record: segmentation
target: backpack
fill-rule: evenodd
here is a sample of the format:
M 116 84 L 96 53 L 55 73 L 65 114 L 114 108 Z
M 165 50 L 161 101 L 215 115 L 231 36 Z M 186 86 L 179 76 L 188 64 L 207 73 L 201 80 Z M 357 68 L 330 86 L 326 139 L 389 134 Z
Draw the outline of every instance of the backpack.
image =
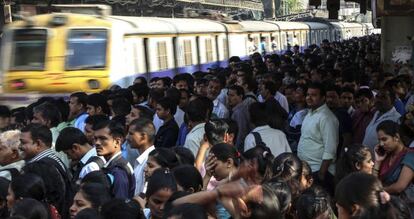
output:
M 71 180 L 71 176 L 69 172 L 64 169 L 57 161 L 50 157 L 45 157 L 35 162 L 38 162 L 43 163 L 49 166 L 53 166 L 59 173 L 59 174 L 62 178 L 61 180 L 64 182 L 65 186 L 65 193 L 64 197 L 65 199 L 63 205 L 64 206 L 59 206 L 64 210 L 61 212 L 59 212 L 62 217 L 65 218 L 70 215 L 69 214 L 69 209 L 72 204 L 71 199 L 72 201 L 75 194 L 75 188 Z
M 90 157 L 86 163 L 83 165 L 86 166 L 91 163 L 93 162 L 97 164 L 100 169 L 102 169 L 105 164 L 105 163 L 100 157 L 96 156 L 91 156 L 93 157 Z
M 134 185 L 135 185 L 135 180 L 133 172 L 130 168 L 129 165 L 128 161 L 127 161 L 123 159 L 116 159 L 118 160 L 113 160 L 114 164 L 102 169 L 103 173 L 105 173 L 110 181 L 111 185 L 111 191 L 113 191 L 114 181 L 114 177 L 110 172 L 110 170 L 116 167 L 117 167 L 123 170 L 127 173 L 128 177 L 128 182 L 129 186 Z

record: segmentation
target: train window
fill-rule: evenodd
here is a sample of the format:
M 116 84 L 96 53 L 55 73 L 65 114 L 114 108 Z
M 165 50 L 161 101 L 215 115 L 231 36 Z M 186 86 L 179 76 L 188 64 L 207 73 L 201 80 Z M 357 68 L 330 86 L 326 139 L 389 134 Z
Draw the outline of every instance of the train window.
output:
M 165 41 L 161 42 L 157 42 L 157 59 L 159 70 L 164 70 L 168 68 L 167 48 L 167 45 Z
M 12 47 L 13 49 L 11 63 L 11 70 L 43 70 L 45 66 L 45 59 L 47 39 L 47 31 L 44 29 L 19 29 L 14 31 L 13 36 L 13 43 Z
M 279 46 L 280 41 L 279 40 L 279 34 L 278 34 L 276 35 L 275 36 L 276 46 L 275 47 L 275 51 L 279 50 L 280 47 Z
M 223 42 L 223 46 L 222 46 L 224 54 L 224 59 L 227 59 L 229 56 L 228 50 L 227 39 L 225 38 L 221 41 Z
M 302 46 L 306 46 L 306 32 L 303 32 L 301 33 L 302 37 Z
M 67 43 L 66 60 L 66 69 L 69 70 L 98 69 L 103 69 L 106 65 L 107 36 L 107 30 L 96 30 L 74 29 L 69 31 Z
M 185 40 L 183 41 L 184 47 L 184 64 L 185 66 L 192 65 L 192 51 L 191 51 L 192 49 L 191 40 Z
M 206 39 L 205 42 L 206 59 L 206 62 L 212 62 L 213 60 L 213 51 L 212 40 L 210 39 Z

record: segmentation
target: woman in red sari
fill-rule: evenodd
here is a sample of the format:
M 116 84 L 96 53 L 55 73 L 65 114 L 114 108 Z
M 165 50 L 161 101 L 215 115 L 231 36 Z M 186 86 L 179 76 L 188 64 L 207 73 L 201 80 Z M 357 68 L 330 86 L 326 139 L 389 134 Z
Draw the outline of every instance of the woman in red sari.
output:
M 399 125 L 392 121 L 384 121 L 378 125 L 377 132 L 379 143 L 375 148 L 375 155 L 376 159 L 374 169 L 374 174 L 377 174 L 384 186 L 385 191 L 391 194 L 398 195 L 407 202 L 412 210 L 414 206 L 413 184 L 414 174 L 414 150 L 411 149 L 405 146 L 401 140 L 399 130 Z

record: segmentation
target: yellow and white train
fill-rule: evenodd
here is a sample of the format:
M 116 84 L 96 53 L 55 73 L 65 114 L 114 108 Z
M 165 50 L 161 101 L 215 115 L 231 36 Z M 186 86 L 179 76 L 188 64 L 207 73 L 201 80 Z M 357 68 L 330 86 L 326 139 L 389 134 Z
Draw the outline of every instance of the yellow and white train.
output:
M 238 22 L 223 22 L 200 19 L 112 16 L 99 16 L 64 13 L 58 13 L 34 16 L 29 19 L 12 23 L 4 30 L 1 55 L 1 68 L 3 80 L 3 96 L 20 94 L 20 98 L 25 98 L 27 93 L 54 94 L 70 93 L 75 91 L 96 92 L 115 84 L 125 87 L 132 84 L 135 77 L 142 75 L 149 78 L 157 76 L 173 76 L 180 73 L 204 70 L 212 66 L 225 66 L 228 58 L 232 56 L 248 57 L 248 39 L 252 38 L 257 45 L 262 37 L 266 40 L 267 51 L 280 52 L 287 49 L 288 43 L 297 43 L 301 47 L 306 47 L 311 44 L 319 44 L 323 39 L 340 40 L 367 35 L 378 32 L 371 24 L 361 23 L 326 22 L 325 23 L 309 22 L 242 21 Z M 276 48 L 271 48 L 271 38 L 276 42 Z

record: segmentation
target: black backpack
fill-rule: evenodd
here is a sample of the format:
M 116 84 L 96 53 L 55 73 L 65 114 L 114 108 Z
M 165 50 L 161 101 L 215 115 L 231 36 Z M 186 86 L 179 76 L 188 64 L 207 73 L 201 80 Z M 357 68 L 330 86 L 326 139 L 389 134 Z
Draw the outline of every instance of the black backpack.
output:
M 59 173 L 59 174 L 62 178 L 61 180 L 64 182 L 65 186 L 65 192 L 63 206 L 57 206 L 55 207 L 59 207 L 64 209 L 60 211 L 59 212 L 63 219 L 69 217 L 69 209 L 72 204 L 73 197 L 75 196 L 76 191 L 74 186 L 72 183 L 71 178 L 71 174 L 65 169 L 54 159 L 49 157 L 45 157 L 35 162 L 38 162 L 43 163 L 49 166 L 53 166 Z

